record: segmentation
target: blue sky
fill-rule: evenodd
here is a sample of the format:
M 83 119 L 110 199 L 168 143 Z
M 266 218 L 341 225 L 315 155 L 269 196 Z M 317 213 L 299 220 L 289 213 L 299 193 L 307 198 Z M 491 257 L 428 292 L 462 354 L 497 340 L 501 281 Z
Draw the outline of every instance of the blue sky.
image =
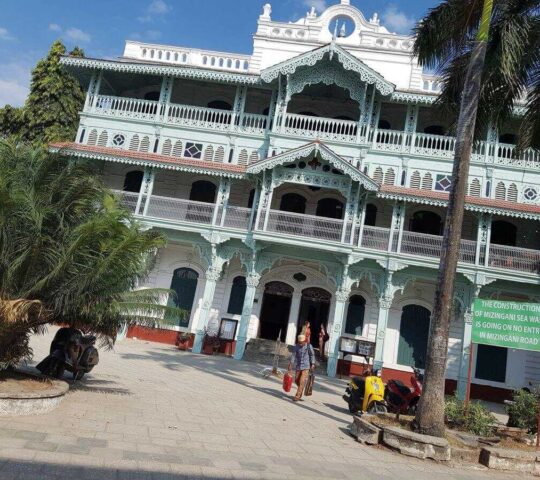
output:
M 82 0 L 0 0 L 0 107 L 7 103 L 17 106 L 22 105 L 27 94 L 31 70 L 39 58 L 43 57 L 54 40 L 60 37 L 69 49 L 76 45 L 84 49 L 87 56 L 112 58 L 122 54 L 125 39 L 251 54 L 252 36 L 256 29 L 256 22 L 265 2 L 272 3 L 272 19 L 283 21 L 298 20 L 313 5 L 320 11 L 340 0 Z M 398 33 L 408 33 L 416 20 L 422 17 L 429 8 L 437 4 L 438 0 L 352 0 L 352 4 L 359 8 L 368 19 L 376 11 L 381 18 L 381 24 Z

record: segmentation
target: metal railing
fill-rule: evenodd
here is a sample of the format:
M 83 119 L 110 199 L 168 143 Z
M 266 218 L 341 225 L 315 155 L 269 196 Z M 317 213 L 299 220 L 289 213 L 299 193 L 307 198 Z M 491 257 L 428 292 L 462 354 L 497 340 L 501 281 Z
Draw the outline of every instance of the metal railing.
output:
M 371 226 L 364 226 L 362 238 L 361 243 L 361 247 L 378 250 L 384 251 L 388 250 L 390 234 L 390 229 L 386 228 Z
M 301 236 L 339 242 L 342 236 L 343 222 L 342 220 L 310 215 L 287 212 L 276 210 L 270 210 L 267 224 L 266 231 L 274 232 L 288 235 Z
M 490 244 L 489 250 L 488 265 L 492 267 L 522 271 L 539 274 L 540 272 L 540 251 L 530 249 L 515 247 L 494 244 Z
M 442 236 L 419 233 L 407 231 L 403 231 L 399 252 L 419 256 L 424 256 L 438 258 L 441 256 L 443 238 Z M 476 250 L 476 241 L 462 239 L 460 243 L 459 261 L 475 264 Z
M 295 135 L 320 138 L 337 141 L 352 142 L 356 141 L 358 132 L 358 122 L 354 121 L 310 116 L 290 113 L 286 113 L 282 132 L 291 135 Z M 278 116 L 277 123 L 281 125 L 281 118 Z
M 228 205 L 225 210 L 225 215 L 223 223 L 224 227 L 233 228 L 244 230 L 248 230 L 250 225 L 249 226 L 249 222 L 251 215 L 251 209 L 249 208 Z
M 135 213 L 139 195 L 139 193 L 122 191 L 116 190 L 112 190 L 119 198 L 122 205 L 128 209 L 131 213 Z
M 152 195 L 149 199 L 146 216 L 176 221 L 188 222 L 206 224 L 211 224 L 214 212 L 215 204 L 160 196 Z

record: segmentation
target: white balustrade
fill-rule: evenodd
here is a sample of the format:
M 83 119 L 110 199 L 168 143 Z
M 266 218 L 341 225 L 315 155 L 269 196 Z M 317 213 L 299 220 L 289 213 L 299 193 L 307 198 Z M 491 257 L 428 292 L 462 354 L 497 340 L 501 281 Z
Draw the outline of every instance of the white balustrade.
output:
M 441 256 L 443 238 L 442 236 L 419 233 L 407 231 L 403 231 L 400 252 L 417 256 L 424 256 L 438 258 Z M 460 245 L 459 260 L 466 263 L 474 263 L 476 252 L 476 241 L 466 240 L 462 239 Z
M 264 134 L 267 127 L 268 117 L 269 116 L 256 114 L 248 113 L 244 113 L 242 117 L 241 116 L 240 129 L 244 132 L 249 133 L 260 134 Z
M 421 133 L 417 133 L 415 136 L 412 152 L 421 155 L 435 156 L 453 158 L 456 140 L 455 137 L 440 135 L 436 135 Z
M 123 97 L 101 95 L 97 95 L 94 101 L 95 103 L 92 112 L 104 115 L 124 118 L 143 119 L 151 120 L 155 119 L 159 109 L 159 102 L 148 100 Z
M 114 190 L 113 192 L 118 196 L 122 205 L 128 209 L 131 213 L 135 213 L 139 195 L 139 193 L 119 191 Z
M 354 121 L 311 116 L 289 113 L 285 114 L 285 122 L 282 132 L 290 135 L 319 138 L 335 141 L 354 142 L 357 140 L 358 126 L 358 122 Z
M 505 165 L 513 165 L 521 167 L 525 167 L 540 168 L 540 152 L 529 148 L 522 151 L 519 151 L 516 145 L 499 143 L 496 148 L 496 152 L 495 163 Z
M 177 221 L 194 223 L 211 224 L 212 222 L 215 205 L 213 203 L 209 203 L 152 195 L 150 199 L 147 211 L 147 216 L 163 219 Z
M 225 210 L 225 217 L 223 223 L 225 227 L 246 230 L 249 228 L 249 222 L 251 214 L 251 209 L 249 208 L 228 205 Z
M 489 266 L 499 268 L 523 271 L 537 274 L 540 273 L 540 250 L 535 250 L 501 245 L 491 244 L 489 250 L 489 258 L 488 260 Z
M 211 108 L 176 104 L 170 104 L 166 121 L 172 124 L 206 128 L 209 127 L 213 129 L 229 130 L 232 116 L 232 111 Z
M 410 140 L 409 135 L 402 131 L 382 129 L 377 129 L 372 134 L 373 145 L 375 149 L 379 150 L 397 152 L 401 152 Z
M 267 225 L 267 231 L 279 233 L 288 235 L 301 236 L 331 241 L 341 241 L 343 222 L 342 220 L 310 215 L 301 214 L 276 210 L 270 210 Z
M 363 231 L 361 246 L 365 248 L 377 250 L 387 251 L 388 249 L 390 234 L 390 229 L 386 228 L 371 226 L 364 226 Z

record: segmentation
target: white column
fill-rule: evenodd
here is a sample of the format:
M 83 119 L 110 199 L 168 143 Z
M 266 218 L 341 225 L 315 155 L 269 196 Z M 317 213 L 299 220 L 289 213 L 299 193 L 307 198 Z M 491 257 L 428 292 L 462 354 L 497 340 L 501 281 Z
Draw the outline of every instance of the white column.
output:
M 388 321 L 394 294 L 394 290 L 392 280 L 393 272 L 388 270 L 381 290 L 382 292 L 379 298 L 379 309 L 377 323 L 377 327 L 375 351 L 373 366 L 374 370 L 379 370 L 383 368 L 384 346 Z
M 227 213 L 227 209 L 229 201 L 230 195 L 231 183 L 232 183 L 230 179 L 226 179 L 225 189 L 222 195 L 222 200 L 221 217 L 219 220 L 220 227 L 224 225 L 225 219 Z
M 361 247 L 364 232 L 366 209 L 368 201 L 367 194 L 363 199 L 362 201 L 360 213 L 359 226 L 359 232 L 357 246 Z
M 201 353 L 206 330 L 210 318 L 211 308 L 213 300 L 218 279 L 220 278 L 222 266 L 214 262 L 207 270 L 205 275 L 206 279 L 202 301 L 202 305 L 200 310 L 194 344 L 192 349 L 193 353 Z
M 419 109 L 419 105 L 408 105 L 404 130 L 404 134 L 402 144 L 402 151 L 411 151 L 414 145 L 415 140 Z M 408 139 L 410 139 L 410 143 L 408 146 L 407 143 Z
M 231 117 L 231 129 L 238 125 L 242 125 L 240 121 L 243 115 L 245 104 L 246 99 L 247 87 L 242 85 L 237 86 L 234 103 L 233 109 Z
M 293 346 L 296 342 L 297 328 L 302 296 L 301 292 L 294 292 L 292 297 L 289 317 L 288 321 L 288 325 L 286 335 L 286 343 Z
M 332 329 L 329 333 L 329 346 L 327 368 L 327 375 L 330 377 L 335 377 L 337 372 L 339 356 L 340 341 L 343 329 L 343 324 L 346 310 L 344 309 L 349 296 L 350 290 L 338 290 L 335 295 L 336 301 L 335 300 L 334 315 L 332 325 Z
M 99 96 L 103 75 L 103 71 L 101 70 L 97 72 L 95 80 L 93 86 L 92 96 L 92 100 L 91 105 L 89 105 L 91 111 L 93 112 L 97 103 L 97 97 Z
M 396 241 L 394 245 L 394 241 L 395 231 L 400 232 L 403 227 L 404 206 L 402 202 L 396 202 L 394 205 L 393 210 L 391 228 L 390 227 L 388 246 L 388 252 L 391 252 L 395 250 L 395 246 L 397 249 L 398 242 Z M 398 236 L 399 238 L 399 232 Z
M 347 227 L 352 214 L 352 210 L 356 207 L 356 190 L 353 190 L 353 185 L 351 180 L 349 186 L 347 197 L 347 201 L 344 214 L 342 230 L 341 241 L 343 244 L 346 240 Z
M 147 183 L 146 192 L 146 197 L 143 212 L 143 216 L 147 215 L 151 199 L 151 195 L 152 195 L 155 178 L 155 172 L 152 168 L 149 175 L 149 179 Z
M 149 167 L 145 167 L 144 172 L 143 178 L 141 184 L 137 201 L 134 213 L 136 215 L 140 214 L 140 209 L 145 195 L 147 191 L 150 180 L 151 174 L 151 170 Z
M 224 177 L 220 177 L 220 182 L 219 184 L 215 202 L 212 220 L 212 224 L 215 225 L 219 224 L 218 218 L 220 213 L 220 209 L 222 210 L 220 214 L 224 215 L 223 206 L 225 198 L 227 197 L 230 190 L 230 181 Z
M 370 130 L 373 132 L 372 143 L 373 148 L 376 145 L 377 141 L 378 124 L 379 122 L 382 103 L 375 92 L 374 95 L 372 115 L 370 125 Z
M 246 291 L 243 305 L 241 318 L 237 337 L 234 356 L 235 360 L 241 360 L 245 351 L 247 341 L 247 337 L 256 291 L 261 276 L 257 273 L 252 272 L 247 275 L 246 280 Z
M 171 76 L 165 76 L 162 81 L 159 100 L 159 106 L 155 117 L 157 121 L 166 121 L 168 116 L 168 112 L 170 104 L 170 100 L 172 92 L 172 88 L 174 80 Z

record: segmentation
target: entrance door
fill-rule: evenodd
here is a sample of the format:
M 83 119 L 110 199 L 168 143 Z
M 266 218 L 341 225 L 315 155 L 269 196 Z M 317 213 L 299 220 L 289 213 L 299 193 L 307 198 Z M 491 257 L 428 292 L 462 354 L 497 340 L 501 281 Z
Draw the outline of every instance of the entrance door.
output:
M 298 333 L 299 335 L 304 325 L 305 321 L 309 321 L 311 330 L 311 344 L 318 349 L 318 335 L 321 324 L 324 324 L 326 330 L 327 326 L 331 294 L 325 290 L 320 288 L 309 288 L 302 291 L 301 305 L 298 320 Z
M 269 282 L 265 287 L 260 318 L 260 328 L 259 337 L 275 341 L 279 337 L 281 341 L 285 341 L 286 334 L 290 310 L 293 288 L 282 282 Z

